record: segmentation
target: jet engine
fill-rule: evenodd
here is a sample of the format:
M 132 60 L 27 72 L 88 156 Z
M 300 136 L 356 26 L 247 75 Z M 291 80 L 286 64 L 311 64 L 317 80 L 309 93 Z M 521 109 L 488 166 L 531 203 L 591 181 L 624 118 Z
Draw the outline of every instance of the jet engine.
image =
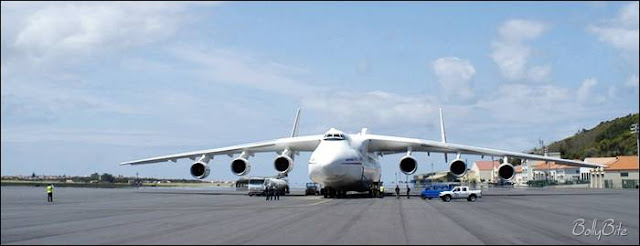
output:
M 282 174 L 286 174 L 291 171 L 294 165 L 293 159 L 290 156 L 286 155 L 280 155 L 274 159 L 274 167 L 276 171 Z
M 410 175 L 414 173 L 417 169 L 417 163 L 416 159 L 409 155 L 405 156 L 400 160 L 399 167 L 402 172 L 406 175 Z
M 510 180 L 514 177 L 515 171 L 515 170 L 512 164 L 505 162 L 498 167 L 498 174 L 500 178 L 506 180 Z
M 210 173 L 210 169 L 208 165 L 204 162 L 200 161 L 196 161 L 191 167 L 190 170 L 190 174 L 195 178 L 199 179 L 203 179 L 207 177 Z
M 235 159 L 231 162 L 231 163 L 230 167 L 232 172 L 233 173 L 238 176 L 243 176 L 250 172 L 251 166 L 249 162 L 246 158 L 240 157 Z
M 456 159 L 452 161 L 451 161 L 449 165 L 449 172 L 457 177 L 460 177 L 466 174 L 467 170 L 467 166 L 465 162 L 461 159 Z

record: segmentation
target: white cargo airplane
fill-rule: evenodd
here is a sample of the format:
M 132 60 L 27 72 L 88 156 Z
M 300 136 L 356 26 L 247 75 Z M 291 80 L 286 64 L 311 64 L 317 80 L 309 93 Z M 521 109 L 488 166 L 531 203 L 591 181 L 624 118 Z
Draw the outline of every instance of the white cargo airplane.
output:
M 325 190 L 325 197 L 343 197 L 347 191 L 374 192 L 381 179 L 381 169 L 377 159 L 385 154 L 406 153 L 399 163 L 399 168 L 405 175 L 412 175 L 417 169 L 417 160 L 412 156 L 413 152 L 436 152 L 443 153 L 447 162 L 447 153 L 456 154 L 456 158 L 449 163 L 449 171 L 454 175 L 459 177 L 465 175 L 467 171 L 467 165 L 461 157 L 462 154 L 496 156 L 502 157 L 504 161 L 498 168 L 498 174 L 503 179 L 511 179 L 515 173 L 514 167 L 508 161 L 508 157 L 514 157 L 524 159 L 550 161 L 566 165 L 595 168 L 601 165 L 565 159 L 448 143 L 446 141 L 442 111 L 440 109 L 441 142 L 412 138 L 367 134 L 367 128 L 363 128 L 359 134 L 346 134 L 336 129 L 332 128 L 323 135 L 301 136 L 296 136 L 300 111 L 298 109 L 290 137 L 266 141 L 157 157 L 120 163 L 120 165 L 137 165 L 169 161 L 176 162 L 177 159 L 188 158 L 196 162 L 190 167 L 190 173 L 194 178 L 203 179 L 209 175 L 210 171 L 208 164 L 216 155 L 230 155 L 239 154 L 231 163 L 230 167 L 232 172 L 239 176 L 248 174 L 251 167 L 248 159 L 256 153 L 273 151 L 279 154 L 274 161 L 274 167 L 279 174 L 284 175 L 291 171 L 294 165 L 294 156 L 299 152 L 308 151 L 312 152 L 309 162 L 308 171 L 311 180 L 322 185 Z

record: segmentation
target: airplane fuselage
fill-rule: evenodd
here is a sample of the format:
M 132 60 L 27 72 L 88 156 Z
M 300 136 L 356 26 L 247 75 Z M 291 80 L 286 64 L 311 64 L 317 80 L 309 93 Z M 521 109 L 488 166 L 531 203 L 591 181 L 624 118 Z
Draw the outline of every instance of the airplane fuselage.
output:
M 381 177 L 381 169 L 379 164 L 375 155 L 366 151 L 366 142 L 357 134 L 352 134 L 348 135 L 337 131 L 334 132 L 342 137 L 328 138 L 323 139 L 312 153 L 310 157 L 308 168 L 309 176 L 312 181 L 333 189 L 347 191 L 368 191 L 374 182 L 379 182 Z

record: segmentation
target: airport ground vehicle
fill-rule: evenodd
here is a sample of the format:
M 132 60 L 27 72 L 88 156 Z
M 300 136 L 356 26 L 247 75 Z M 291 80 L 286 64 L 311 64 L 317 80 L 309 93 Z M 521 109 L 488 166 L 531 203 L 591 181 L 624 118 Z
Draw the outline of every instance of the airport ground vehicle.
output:
M 319 195 L 320 193 L 319 189 L 318 188 L 318 184 L 316 183 L 306 183 L 305 195 Z
M 453 189 L 453 187 L 457 186 L 457 184 L 445 183 L 436 183 L 438 184 L 433 184 L 429 186 L 425 187 L 425 189 L 420 193 L 420 197 L 423 199 L 427 199 L 438 198 L 441 191 L 449 191 Z
M 444 191 L 440 192 L 439 196 L 443 201 L 448 202 L 452 199 L 456 199 L 465 198 L 469 201 L 471 202 L 475 202 L 478 197 L 479 199 L 482 195 L 482 191 L 480 190 L 472 190 L 467 186 L 458 186 L 449 191 Z
M 253 177 L 249 179 L 248 188 L 248 192 L 249 196 L 258 195 L 265 195 L 265 190 L 267 186 L 271 187 L 275 187 L 278 191 L 280 195 L 289 194 L 289 189 L 288 182 L 283 179 L 271 178 L 257 177 Z
M 283 195 L 288 194 L 290 193 L 289 188 L 288 181 L 284 179 L 270 178 L 265 178 L 264 187 L 268 186 L 276 189 L 279 195 Z
M 263 177 L 253 177 L 249 179 L 248 186 L 248 194 L 249 196 L 258 195 L 265 195 L 265 188 L 264 184 L 265 182 L 265 178 Z

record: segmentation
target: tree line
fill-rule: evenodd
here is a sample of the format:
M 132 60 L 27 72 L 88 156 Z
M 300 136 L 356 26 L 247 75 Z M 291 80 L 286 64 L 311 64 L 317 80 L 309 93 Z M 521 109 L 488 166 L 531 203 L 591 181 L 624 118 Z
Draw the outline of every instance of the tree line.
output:
M 581 129 L 573 136 L 560 141 L 554 142 L 548 145 L 548 152 L 560 152 L 562 157 L 568 159 L 578 159 L 582 160 L 588 157 L 611 157 L 627 155 L 637 155 L 636 136 L 630 129 L 632 124 L 638 123 L 638 113 L 613 119 L 615 120 L 601 122 L 600 124 L 592 129 Z

